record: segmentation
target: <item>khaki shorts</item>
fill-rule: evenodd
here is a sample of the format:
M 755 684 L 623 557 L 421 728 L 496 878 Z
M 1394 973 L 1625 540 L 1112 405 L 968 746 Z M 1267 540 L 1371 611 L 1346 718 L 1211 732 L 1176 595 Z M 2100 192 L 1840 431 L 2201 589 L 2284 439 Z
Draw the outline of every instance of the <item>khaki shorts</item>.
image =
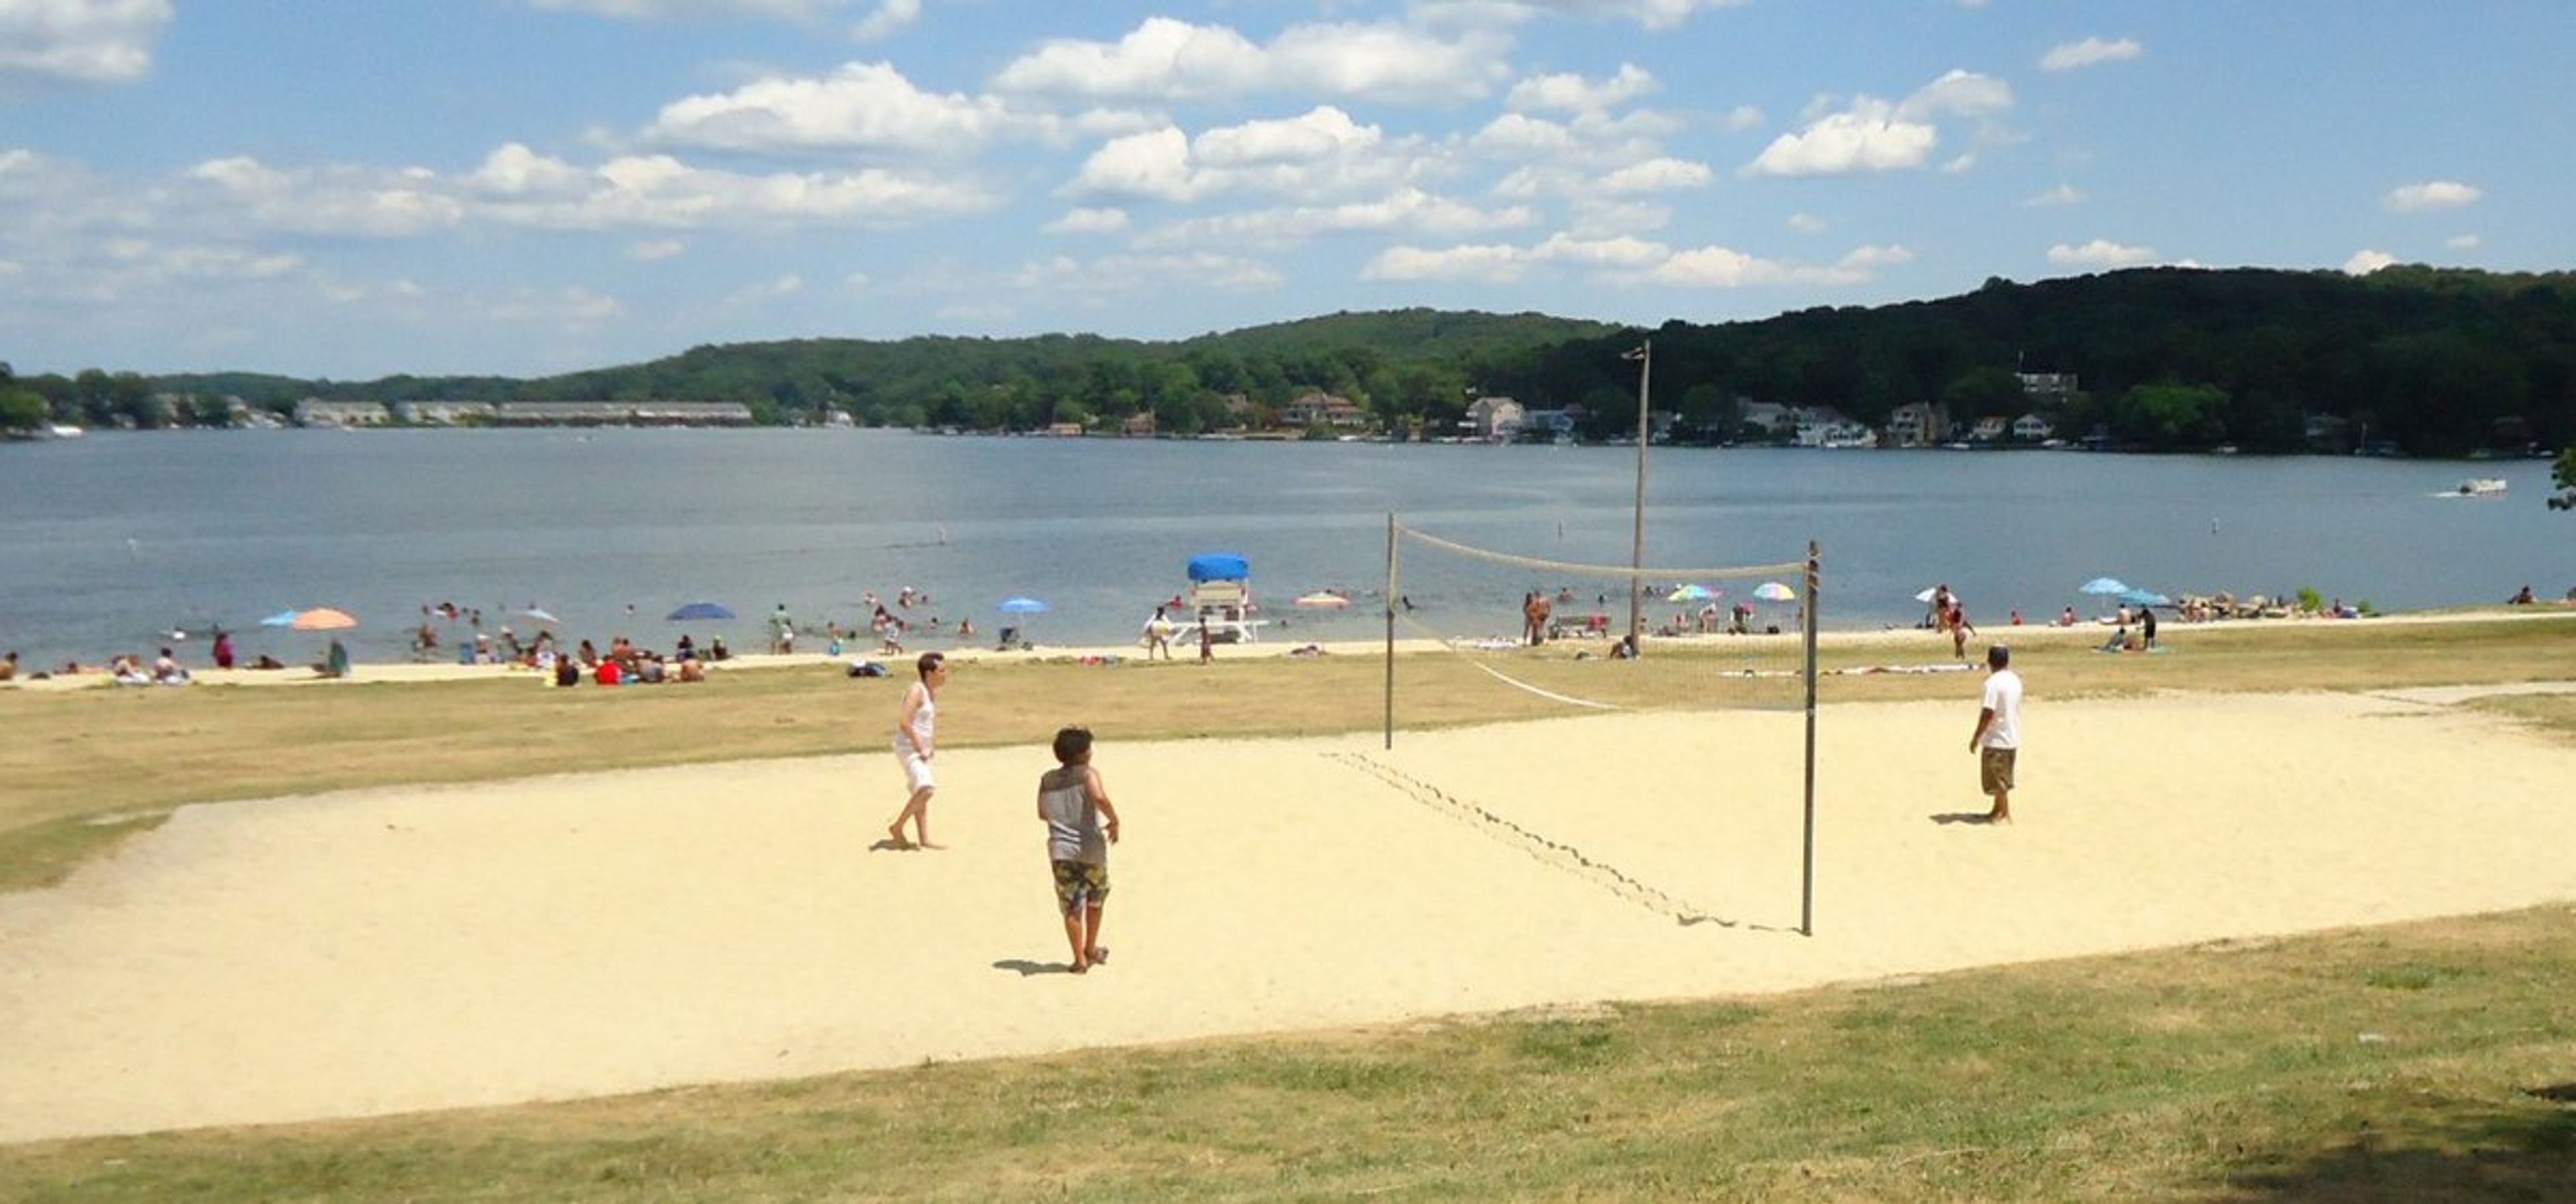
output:
M 2017 749 L 1990 747 L 1982 750 L 1980 758 L 1980 773 L 1982 792 L 1990 796 L 2009 792 L 2015 788 L 2014 775 Z

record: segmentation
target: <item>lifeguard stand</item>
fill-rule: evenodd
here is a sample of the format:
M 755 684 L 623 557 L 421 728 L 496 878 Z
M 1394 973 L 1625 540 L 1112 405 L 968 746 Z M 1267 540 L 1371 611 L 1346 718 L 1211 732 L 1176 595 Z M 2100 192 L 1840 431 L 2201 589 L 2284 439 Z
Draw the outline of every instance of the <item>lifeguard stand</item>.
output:
M 1249 618 L 1253 605 L 1248 586 L 1249 562 L 1238 554 L 1216 553 L 1190 557 L 1187 568 L 1190 585 L 1186 600 L 1198 624 L 1205 627 L 1212 642 L 1255 642 L 1260 621 Z

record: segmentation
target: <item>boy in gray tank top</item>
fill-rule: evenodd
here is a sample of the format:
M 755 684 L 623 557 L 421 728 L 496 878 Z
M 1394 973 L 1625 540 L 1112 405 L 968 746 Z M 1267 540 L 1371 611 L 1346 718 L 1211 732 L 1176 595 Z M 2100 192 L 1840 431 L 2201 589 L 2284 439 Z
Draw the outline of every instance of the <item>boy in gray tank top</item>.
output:
M 1103 910 L 1110 887 L 1107 863 L 1108 846 L 1119 840 L 1119 818 L 1097 771 L 1090 766 L 1092 737 L 1087 729 L 1069 726 L 1056 733 L 1052 749 L 1060 765 L 1042 776 L 1037 797 L 1037 814 L 1048 828 L 1048 851 L 1056 893 L 1071 953 L 1071 973 L 1084 974 L 1091 965 L 1105 962 L 1109 950 L 1098 943 Z

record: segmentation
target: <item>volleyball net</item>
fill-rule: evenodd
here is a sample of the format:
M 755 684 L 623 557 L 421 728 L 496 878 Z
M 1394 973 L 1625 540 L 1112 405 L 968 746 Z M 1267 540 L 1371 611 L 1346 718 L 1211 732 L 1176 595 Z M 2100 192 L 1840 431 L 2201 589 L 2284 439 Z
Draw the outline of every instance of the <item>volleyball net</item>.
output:
M 1480 547 L 1407 526 L 1390 515 L 1386 547 L 1385 745 L 1392 752 L 1398 723 L 1431 725 L 1629 711 L 1735 711 L 1804 712 L 1803 742 L 1767 725 L 1771 750 L 1796 759 L 1795 780 L 1804 784 L 1801 931 L 1811 934 L 1818 596 L 1822 586 L 1821 552 L 1810 542 L 1804 557 L 1763 564 L 1681 567 L 1604 564 L 1551 559 Z M 1711 791 L 1727 789 L 1713 763 Z M 1734 748 L 1729 756 L 1761 755 L 1762 750 Z

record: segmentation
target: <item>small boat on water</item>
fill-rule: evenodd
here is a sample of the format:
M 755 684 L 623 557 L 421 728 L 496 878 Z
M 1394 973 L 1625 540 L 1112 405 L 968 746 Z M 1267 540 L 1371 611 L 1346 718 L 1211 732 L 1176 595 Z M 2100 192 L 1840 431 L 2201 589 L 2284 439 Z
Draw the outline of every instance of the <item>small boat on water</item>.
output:
M 2508 482 L 2501 478 L 2474 478 L 2463 481 L 2455 491 L 2462 496 L 2488 496 L 2504 494 L 2508 489 Z

